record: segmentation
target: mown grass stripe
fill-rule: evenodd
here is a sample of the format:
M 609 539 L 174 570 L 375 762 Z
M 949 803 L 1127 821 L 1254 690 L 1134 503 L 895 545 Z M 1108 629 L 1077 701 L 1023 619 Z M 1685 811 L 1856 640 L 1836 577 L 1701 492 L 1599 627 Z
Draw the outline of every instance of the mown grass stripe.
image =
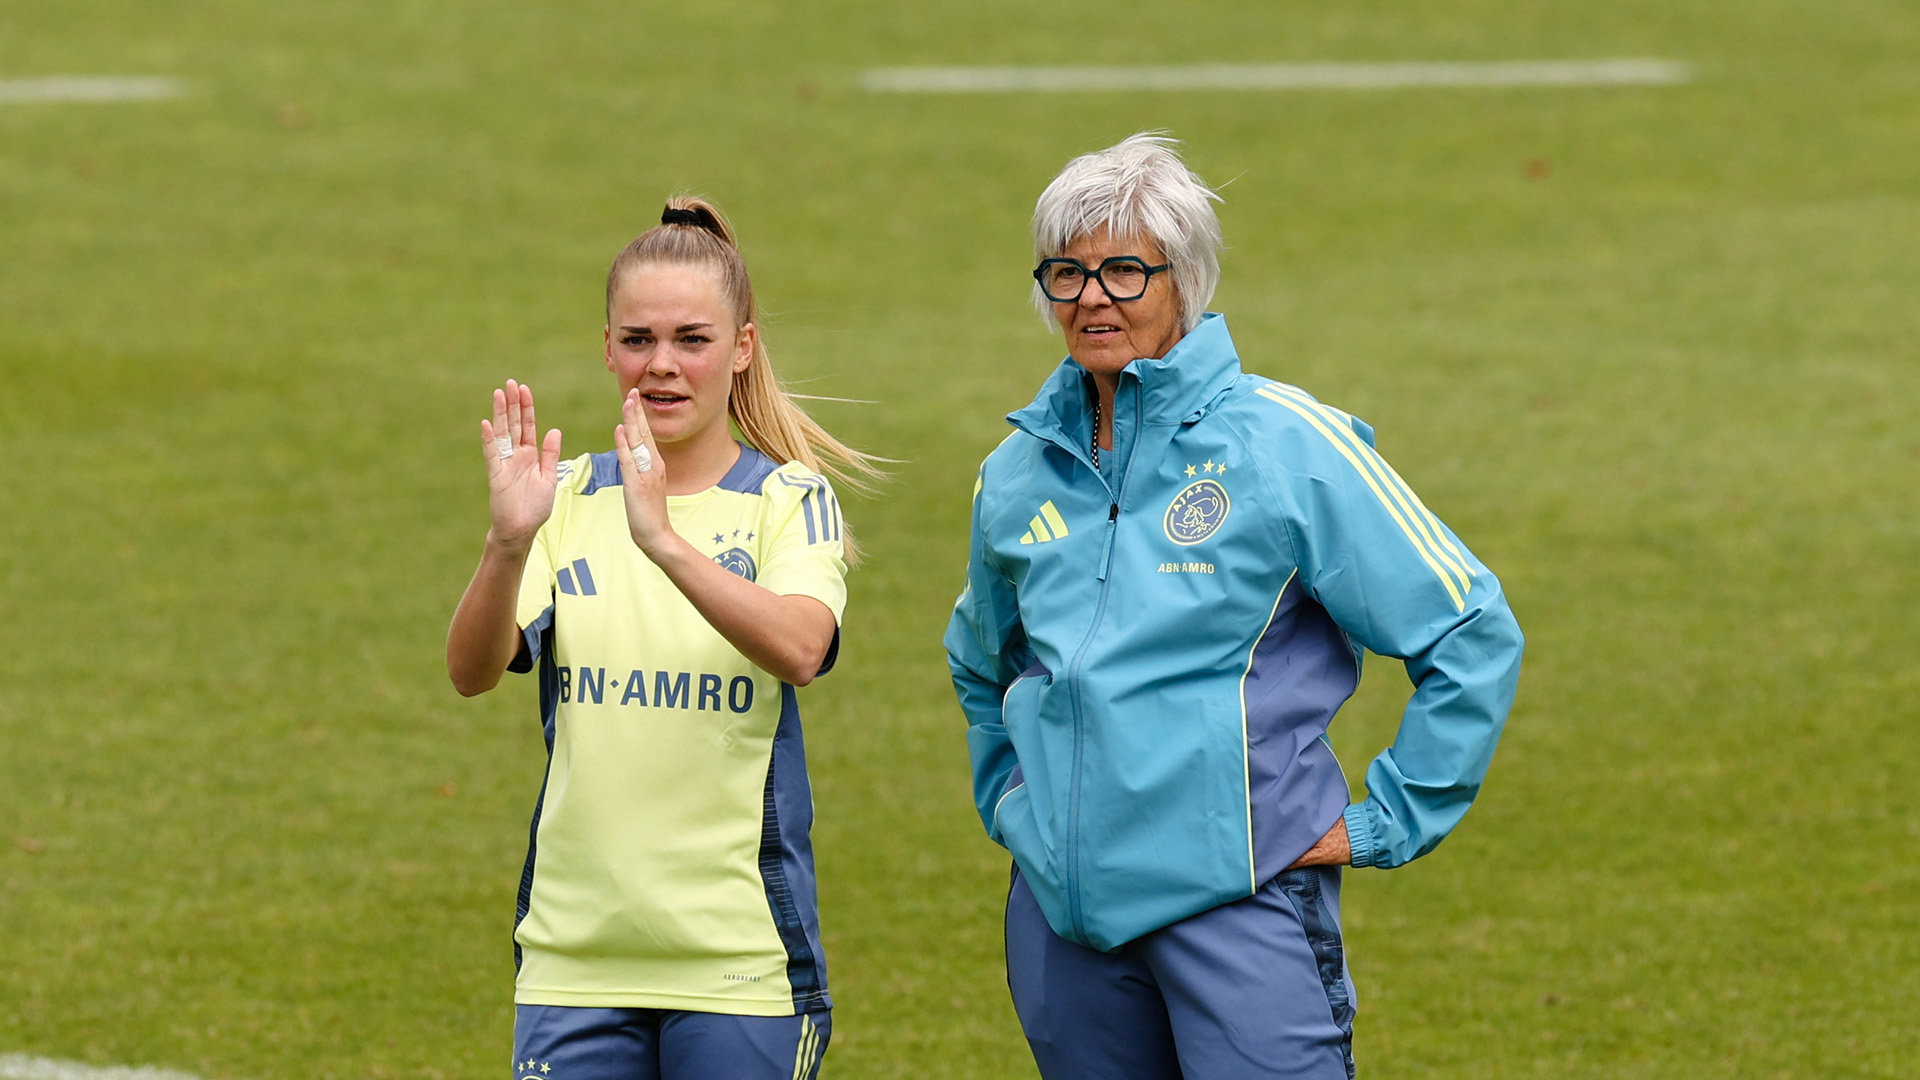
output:
M 1372 90 L 1429 87 L 1561 87 L 1673 85 L 1691 80 L 1689 65 L 1661 59 L 1616 58 L 1591 60 L 1456 62 L 1302 63 L 1099 66 L 896 67 L 871 69 L 861 74 L 860 85 L 867 91 L 889 93 L 992 93 L 1046 91 L 1208 90 L 1251 91 L 1304 90 Z
M 17 1054 L 0 1054 L 0 1078 L 7 1080 L 202 1080 L 192 1074 L 166 1069 L 132 1066 L 97 1066 L 80 1062 Z
M 51 76 L 36 78 L 0 79 L 0 103 L 87 103 L 164 100 L 180 96 L 184 91 L 181 83 L 174 78 L 151 76 Z

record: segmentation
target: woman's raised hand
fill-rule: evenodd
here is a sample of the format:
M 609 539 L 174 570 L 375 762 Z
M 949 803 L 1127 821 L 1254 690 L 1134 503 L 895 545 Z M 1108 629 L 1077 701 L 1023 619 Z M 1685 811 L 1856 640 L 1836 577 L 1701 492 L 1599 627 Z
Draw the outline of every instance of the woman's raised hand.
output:
M 616 455 L 620 464 L 629 529 L 636 546 L 651 557 L 663 541 L 674 536 L 667 510 L 665 466 L 645 418 L 638 389 L 629 390 L 622 407 L 622 423 L 615 428 Z
M 528 543 L 552 513 L 557 481 L 557 468 L 561 446 L 561 431 L 550 429 L 538 443 L 532 390 L 509 379 L 504 388 L 493 391 L 493 419 L 482 421 L 483 453 L 487 462 L 492 540 L 505 544 Z

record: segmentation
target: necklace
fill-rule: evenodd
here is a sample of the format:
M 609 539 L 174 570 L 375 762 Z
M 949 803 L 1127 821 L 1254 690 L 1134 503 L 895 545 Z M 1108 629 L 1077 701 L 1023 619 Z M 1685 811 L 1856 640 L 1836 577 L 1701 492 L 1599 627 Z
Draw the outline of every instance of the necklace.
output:
M 1092 413 L 1093 419 L 1090 446 L 1092 463 L 1096 471 L 1099 471 L 1100 463 L 1099 430 L 1102 413 L 1098 392 L 1096 389 Z

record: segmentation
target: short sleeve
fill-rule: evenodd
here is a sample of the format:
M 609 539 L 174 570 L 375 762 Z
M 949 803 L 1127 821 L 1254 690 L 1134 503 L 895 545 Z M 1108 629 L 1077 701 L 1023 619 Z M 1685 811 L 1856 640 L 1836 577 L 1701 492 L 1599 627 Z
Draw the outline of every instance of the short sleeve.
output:
M 524 567 L 517 599 L 515 621 L 521 632 L 522 645 L 509 665 L 510 672 L 529 672 L 540 657 L 546 633 L 552 625 L 554 610 L 554 545 L 574 495 L 573 479 L 585 465 L 584 459 L 560 463 L 561 475 L 553 512 L 537 534 Z
M 842 618 L 846 600 L 846 574 L 844 525 L 837 499 L 826 479 L 789 463 L 769 475 L 760 490 L 768 501 L 766 533 L 769 537 L 756 583 L 779 595 L 802 595 L 814 598 L 829 608 L 837 624 Z
M 542 530 L 529 553 L 519 589 L 516 612 L 516 624 L 524 628 L 535 622 L 553 607 L 553 567 L 549 534 Z

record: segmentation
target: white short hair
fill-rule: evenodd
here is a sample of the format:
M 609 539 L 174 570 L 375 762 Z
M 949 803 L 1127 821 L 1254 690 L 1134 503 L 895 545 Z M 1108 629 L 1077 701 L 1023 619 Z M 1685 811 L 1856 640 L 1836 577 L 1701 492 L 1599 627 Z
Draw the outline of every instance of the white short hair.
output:
M 1142 235 L 1152 239 L 1166 256 L 1179 300 L 1183 334 L 1196 328 L 1216 288 L 1220 277 L 1219 255 L 1224 246 L 1219 221 L 1211 204 L 1222 198 L 1184 164 L 1177 151 L 1178 141 L 1159 132 L 1140 132 L 1113 146 L 1072 159 L 1039 196 L 1032 221 L 1036 261 L 1060 256 L 1076 239 L 1104 230 L 1114 237 Z M 1052 327 L 1051 303 L 1035 282 L 1034 305 Z

